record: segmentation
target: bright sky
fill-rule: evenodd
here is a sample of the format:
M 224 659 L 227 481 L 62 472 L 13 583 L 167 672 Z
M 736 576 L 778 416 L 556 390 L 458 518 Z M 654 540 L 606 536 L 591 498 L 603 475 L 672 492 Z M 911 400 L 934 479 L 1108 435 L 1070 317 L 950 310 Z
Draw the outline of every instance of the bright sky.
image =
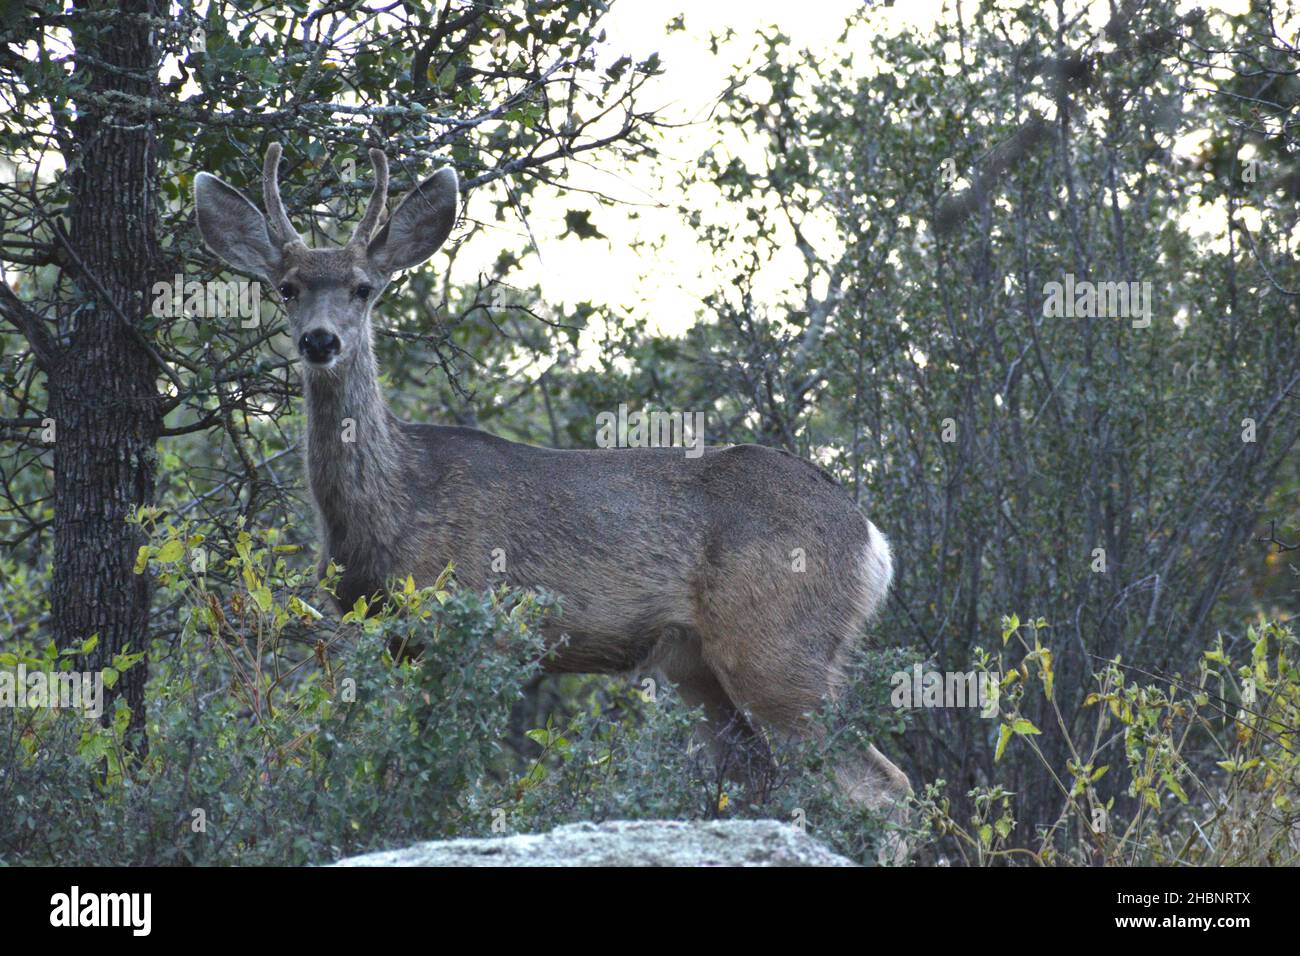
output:
M 638 107 L 659 109 L 664 120 L 690 124 L 665 132 L 659 162 L 622 165 L 610 155 L 571 165 L 568 184 L 622 200 L 604 205 L 578 193 L 536 199 L 528 225 L 539 252 L 529 255 L 511 280 L 521 287 L 538 287 L 545 302 L 560 307 L 586 300 L 607 308 L 614 322 L 627 313 L 647 315 L 662 332 L 680 332 L 692 323 L 703 295 L 718 288 L 708 249 L 679 218 L 676 173 L 691 166 L 719 138 L 706 116 L 733 75 L 732 67 L 749 59 L 759 30 L 774 26 L 800 48 L 827 55 L 836 44 L 848 16 L 867 0 L 713 0 L 688 5 L 684 0 L 618 0 L 602 22 L 608 37 L 602 53 L 606 64 L 626 54 L 638 61 L 657 51 L 665 71 L 644 88 Z M 458 265 L 460 281 L 470 281 L 477 272 L 490 270 L 508 229 L 524 248 L 528 239 L 518 222 L 493 223 L 487 195 L 470 198 L 469 215 L 491 223 L 487 234 L 461 249 Z M 901 0 L 882 12 L 890 30 L 927 30 L 943 14 L 944 0 Z M 803 274 L 802 260 L 792 248 L 767 268 L 759 295 L 781 288 Z M 564 215 L 570 208 L 592 208 L 591 221 L 608 239 L 559 238 L 565 232 Z M 1197 6 L 1234 13 L 1245 11 L 1249 0 L 1177 0 L 1180 13 Z M 829 223 L 807 230 L 811 241 L 830 256 L 836 252 L 833 227 Z M 726 222 L 730 212 L 713 194 L 696 195 L 710 220 Z M 1110 16 L 1109 0 L 1091 0 L 1088 21 L 1098 31 Z M 654 239 L 669 237 L 659 253 L 630 251 L 633 238 Z M 713 54 L 709 36 L 730 27 L 737 35 Z M 1194 226 L 1220 231 L 1222 218 L 1206 211 Z M 683 14 L 686 29 L 669 33 L 666 24 Z M 1196 145 L 1194 136 L 1177 147 L 1186 156 Z M 1283 33 L 1296 28 L 1295 20 L 1279 25 Z M 725 148 L 738 150 L 741 144 L 727 141 Z M 969 9 L 976 0 L 960 0 Z
M 715 287 L 716 277 L 707 267 L 708 251 L 680 220 L 673 178 L 662 189 L 658 171 L 648 163 L 613 169 L 608 157 L 592 161 L 605 169 L 572 165 L 569 185 L 597 191 L 635 206 L 599 205 L 578 195 L 536 202 L 529 223 L 540 254 L 530 255 L 512 280 L 523 287 L 537 285 L 546 303 L 558 305 L 588 300 L 611 308 L 614 318 L 625 309 L 642 313 L 648 302 L 652 321 L 664 331 L 680 331 L 692 323 L 701 296 Z M 704 120 L 732 76 L 731 67 L 747 58 L 759 30 L 774 25 L 800 47 L 831 49 L 859 0 L 819 0 L 802 6 L 783 0 L 712 0 L 705 4 L 664 3 L 659 0 L 620 0 L 603 22 L 608 36 L 605 52 L 610 63 L 625 53 L 639 60 L 657 51 L 666 72 L 647 86 L 639 107 L 660 107 L 665 120 L 694 124 L 668 132 L 661 146 L 660 170 L 669 173 L 688 166 L 718 138 Z M 563 238 L 567 209 L 592 207 L 591 221 L 609 240 Z M 500 238 L 488 235 L 477 249 L 465 248 L 460 255 L 468 269 L 489 268 Z M 661 254 L 639 256 L 626 248 L 630 238 L 662 236 L 671 237 Z M 709 47 L 708 36 L 729 26 L 739 35 L 714 56 Z M 910 0 L 909 10 L 938 11 L 939 0 Z M 686 30 L 667 33 L 666 24 L 684 12 Z M 799 275 L 799 262 L 793 255 L 787 266 Z M 471 199 L 470 214 L 479 214 Z
M 865 0 L 713 0 L 688 6 L 681 0 L 619 0 L 603 22 L 609 36 L 604 53 L 609 63 L 626 53 L 637 60 L 657 51 L 666 72 L 647 87 L 639 106 L 662 106 L 665 120 L 695 123 L 667 133 L 658 169 L 647 163 L 619 167 L 606 156 L 593 161 L 602 171 L 583 164 L 571 166 L 569 185 L 597 191 L 634 205 L 600 204 L 575 194 L 535 201 L 529 223 L 539 254 L 529 255 L 512 280 L 522 287 L 538 286 L 544 302 L 559 306 L 586 300 L 608 308 L 612 320 L 626 313 L 646 314 L 662 332 L 680 332 L 693 322 L 702 295 L 717 288 L 718 275 L 710 268 L 709 251 L 681 221 L 675 207 L 680 200 L 673 171 L 689 167 L 718 137 L 704 120 L 732 75 L 731 67 L 748 59 L 760 30 L 774 25 L 798 47 L 828 53 L 841 35 L 846 18 Z M 944 0 L 903 0 L 883 13 L 892 30 L 927 29 L 942 15 Z M 474 271 L 490 269 L 502 237 L 498 232 L 462 249 L 463 281 Z M 609 239 L 564 238 L 564 213 L 571 208 L 592 208 L 591 222 Z M 786 258 L 775 261 L 766 273 L 773 291 L 802 274 L 802 261 L 792 249 Z M 1178 0 L 1179 13 L 1197 6 L 1232 13 L 1244 12 L 1249 0 Z M 628 249 L 629 239 L 669 236 L 661 252 L 637 254 Z M 1087 21 L 1099 31 L 1111 16 L 1107 0 L 1093 0 Z M 730 26 L 738 35 L 713 55 L 708 44 L 710 35 Z M 686 29 L 668 34 L 666 24 L 682 13 Z M 487 196 L 477 208 L 471 197 L 470 214 L 486 220 Z M 827 228 L 821 236 L 825 250 L 833 254 L 833 231 Z M 706 213 L 726 219 L 726 208 L 712 208 Z M 526 241 L 522 228 L 506 223 L 499 228 L 514 229 Z

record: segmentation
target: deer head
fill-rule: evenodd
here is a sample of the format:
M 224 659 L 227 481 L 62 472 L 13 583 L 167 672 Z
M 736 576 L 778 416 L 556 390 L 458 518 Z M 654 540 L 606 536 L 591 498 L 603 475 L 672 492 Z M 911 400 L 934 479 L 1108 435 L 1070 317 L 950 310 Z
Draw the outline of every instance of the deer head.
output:
M 376 230 L 387 199 L 388 169 L 386 156 L 380 149 L 369 150 L 376 180 L 367 208 L 349 241 L 342 248 L 310 249 L 292 225 L 281 201 L 278 187 L 279 143 L 267 149 L 263 172 L 264 215 L 242 193 L 206 171 L 194 180 L 198 228 L 207 247 L 234 269 L 263 279 L 277 289 L 286 307 L 298 351 L 309 369 L 327 369 L 350 362 L 370 345 L 370 309 L 397 272 L 418 265 L 430 257 L 446 240 L 457 217 L 458 181 L 454 168 L 443 167 L 407 194 L 384 224 Z

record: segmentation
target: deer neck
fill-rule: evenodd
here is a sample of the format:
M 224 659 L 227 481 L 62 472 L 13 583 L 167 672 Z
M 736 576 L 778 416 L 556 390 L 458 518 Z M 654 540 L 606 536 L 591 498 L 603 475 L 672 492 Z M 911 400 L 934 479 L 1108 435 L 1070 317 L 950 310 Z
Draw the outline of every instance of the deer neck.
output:
M 383 570 L 384 557 L 392 555 L 402 527 L 403 472 L 406 455 L 400 425 L 382 397 L 374 355 L 368 343 L 351 360 L 327 370 L 304 369 L 304 383 L 307 417 L 307 462 L 310 485 L 322 522 L 328 557 L 336 559 L 358 573 Z

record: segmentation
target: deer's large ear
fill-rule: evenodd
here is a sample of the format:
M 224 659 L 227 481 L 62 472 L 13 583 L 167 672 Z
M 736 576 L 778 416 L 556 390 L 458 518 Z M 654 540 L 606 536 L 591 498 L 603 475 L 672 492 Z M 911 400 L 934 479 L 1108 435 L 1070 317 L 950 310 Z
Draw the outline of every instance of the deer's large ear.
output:
M 195 178 L 195 200 L 199 232 L 208 248 L 232 267 L 241 272 L 274 280 L 278 274 L 282 260 L 281 252 L 272 242 L 265 217 L 243 194 L 209 173 L 201 172 Z
M 453 167 L 445 167 L 425 180 L 405 196 L 386 223 L 369 243 L 367 250 L 372 263 L 383 272 L 392 273 L 418 265 L 430 257 L 446 240 L 456 222 L 459 190 L 457 176 Z

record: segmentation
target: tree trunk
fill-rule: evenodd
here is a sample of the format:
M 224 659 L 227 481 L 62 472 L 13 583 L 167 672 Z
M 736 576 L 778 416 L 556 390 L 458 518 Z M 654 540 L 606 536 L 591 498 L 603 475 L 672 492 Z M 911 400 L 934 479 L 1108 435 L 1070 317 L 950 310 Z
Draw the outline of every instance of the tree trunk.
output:
M 73 33 L 77 53 L 76 72 L 88 95 L 79 97 L 73 153 L 68 159 L 71 190 L 66 265 L 80 292 L 66 347 L 50 385 L 50 407 L 55 423 L 55 499 L 52 616 L 56 644 L 69 648 L 97 633 L 99 646 L 83 668 L 99 670 L 119 652 L 146 650 L 151 587 L 148 577 L 132 573 L 142 535 L 125 521 L 136 506 L 151 503 L 155 493 L 155 445 L 161 425 L 161 401 L 156 385 L 157 369 L 139 330 L 148 314 L 161 257 L 157 237 L 155 149 L 152 124 L 118 116 L 100 98 L 110 90 L 145 98 L 156 92 L 157 57 L 146 15 L 159 16 L 159 7 L 148 0 L 124 0 L 119 4 L 93 4 L 80 7 L 81 18 Z M 126 671 L 106 698 L 106 718 L 120 696 L 131 709 L 133 747 L 143 747 L 145 665 Z

